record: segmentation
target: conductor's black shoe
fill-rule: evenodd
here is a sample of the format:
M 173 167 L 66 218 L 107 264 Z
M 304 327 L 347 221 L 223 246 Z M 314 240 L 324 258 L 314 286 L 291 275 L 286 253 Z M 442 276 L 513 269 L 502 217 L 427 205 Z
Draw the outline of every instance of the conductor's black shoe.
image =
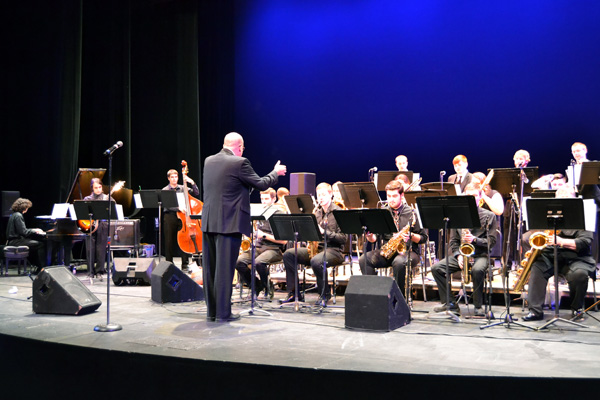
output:
M 241 318 L 240 314 L 235 314 L 231 313 L 229 317 L 225 318 L 216 318 L 216 322 L 230 322 L 238 320 Z
M 529 312 L 526 316 L 521 319 L 524 321 L 536 321 L 543 320 L 543 313 L 541 314 L 536 314 L 532 312 Z
M 208 321 L 214 322 L 216 319 L 216 317 L 213 317 L 207 316 L 206 319 Z
M 460 309 L 458 305 L 453 303 L 451 303 L 449 307 L 447 304 L 442 304 L 433 308 L 434 313 L 435 312 L 442 312 L 449 311 L 455 314 L 460 315 Z

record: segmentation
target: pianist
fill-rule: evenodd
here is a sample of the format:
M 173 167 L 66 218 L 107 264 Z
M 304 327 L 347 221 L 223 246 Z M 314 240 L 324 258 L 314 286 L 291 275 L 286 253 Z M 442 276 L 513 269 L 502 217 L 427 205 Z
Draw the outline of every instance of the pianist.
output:
M 29 260 L 33 267 L 33 274 L 37 274 L 46 264 L 45 258 L 46 258 L 45 232 L 40 228 L 27 229 L 25 222 L 24 215 L 33 204 L 30 200 L 23 198 L 19 198 L 10 206 L 13 213 L 10 217 L 7 226 L 6 234 L 7 238 L 7 245 L 12 246 L 29 246 Z

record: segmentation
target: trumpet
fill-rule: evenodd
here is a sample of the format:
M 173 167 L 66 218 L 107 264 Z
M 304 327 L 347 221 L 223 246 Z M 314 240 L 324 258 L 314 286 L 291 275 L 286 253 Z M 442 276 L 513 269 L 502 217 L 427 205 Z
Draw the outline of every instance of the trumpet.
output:
M 524 258 L 521 262 L 521 266 L 523 267 L 513 290 L 518 292 L 522 292 L 529 279 L 532 264 L 543 249 L 549 245 L 550 234 L 554 231 L 548 230 L 545 231 L 533 233 L 528 240 L 532 250 L 527 251 Z
M 463 282 L 468 285 L 471 281 L 471 267 L 469 262 L 469 258 L 473 255 L 475 251 L 475 247 L 471 243 L 467 243 L 464 239 L 464 236 L 469 233 L 469 229 L 461 229 L 461 244 L 459 248 L 459 252 L 463 258 Z

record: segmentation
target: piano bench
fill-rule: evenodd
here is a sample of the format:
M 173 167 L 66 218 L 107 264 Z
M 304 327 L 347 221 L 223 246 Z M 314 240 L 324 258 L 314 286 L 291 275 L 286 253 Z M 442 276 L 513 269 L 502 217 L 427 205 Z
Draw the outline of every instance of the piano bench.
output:
M 27 273 L 29 250 L 28 246 L 4 246 L 3 250 L 4 258 L 4 263 L 5 275 L 8 275 L 8 270 L 10 262 L 17 262 L 18 273 L 20 276 L 21 272 L 21 267 L 23 267 L 23 274 Z M 0 269 L 0 273 L 2 272 Z

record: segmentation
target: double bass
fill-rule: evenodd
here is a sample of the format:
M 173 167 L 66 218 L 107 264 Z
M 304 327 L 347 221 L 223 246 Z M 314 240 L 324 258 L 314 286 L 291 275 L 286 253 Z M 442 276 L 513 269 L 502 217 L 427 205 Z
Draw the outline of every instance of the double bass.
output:
M 182 159 L 182 168 L 184 191 L 186 206 L 185 212 L 179 211 L 177 213 L 178 218 L 182 221 L 182 226 L 177 235 L 178 244 L 181 250 L 190 254 L 199 254 L 202 250 L 201 220 L 191 219 L 190 214 L 201 214 L 203 203 L 189 194 L 186 178 L 188 171 L 188 166 L 186 161 Z

